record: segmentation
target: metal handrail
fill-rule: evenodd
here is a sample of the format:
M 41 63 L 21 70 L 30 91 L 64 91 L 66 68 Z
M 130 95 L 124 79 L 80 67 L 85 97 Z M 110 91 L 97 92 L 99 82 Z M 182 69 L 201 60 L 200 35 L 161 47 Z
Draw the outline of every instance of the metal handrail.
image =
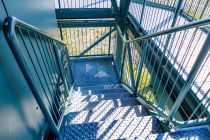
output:
M 134 39 L 128 40 L 125 39 L 118 25 L 116 23 L 116 28 L 118 32 L 121 39 L 122 39 L 123 43 L 127 43 L 136 41 L 143 40 L 151 38 L 158 36 L 164 35 L 167 34 L 172 34 L 172 33 L 188 29 L 193 28 L 204 26 L 208 25 L 209 23 L 210 25 L 210 17 L 208 18 L 207 18 L 199 20 L 192 22 L 190 22 L 190 23 L 175 27 L 161 31 L 156 32 L 151 34 L 140 37 Z
M 210 17 L 203 19 L 188 23 L 188 24 L 183 25 L 175 27 L 161 31 L 147 35 L 143 36 L 144 37 L 140 37 L 130 40 L 125 40 L 124 38 L 122 39 L 126 41 L 123 43 L 127 43 L 136 41 L 143 40 L 159 36 L 167 34 L 171 34 L 176 32 L 188 29 L 193 28 L 205 26 L 209 24 L 210 24 Z
M 34 30 L 33 31 L 48 37 L 49 38 L 58 42 L 64 45 L 66 45 L 64 44 L 66 43 L 61 40 L 51 35 L 50 35 L 43 31 L 38 28 L 35 27 L 23 21 L 18 19 L 19 18 L 13 17 L 7 17 L 4 22 L 4 26 L 6 27 L 9 26 L 10 33 L 11 34 L 7 33 L 9 37 L 12 36 L 14 36 L 15 29 L 14 27 L 19 25 L 20 26 L 24 28 L 26 28 L 30 30 Z
M 210 36 L 208 33 L 206 41 L 200 52 L 198 57 L 195 62 L 195 63 L 192 68 L 192 70 L 187 79 L 184 86 L 187 86 L 183 88 L 182 88 L 179 95 L 177 100 L 175 102 L 172 109 L 168 115 L 164 114 L 162 109 L 155 105 L 153 105 L 153 109 L 155 109 L 158 113 L 158 114 L 164 118 L 166 122 L 170 122 L 175 125 L 178 126 L 182 127 L 183 125 L 185 126 L 189 126 L 205 124 L 210 121 L 210 116 L 209 116 L 205 118 L 198 119 L 185 121 L 179 121 L 173 118 L 173 117 L 175 113 L 178 109 L 187 93 L 187 89 L 189 88 L 199 69 L 204 59 L 208 52 L 209 48 L 209 40 Z M 175 27 L 161 31 L 147 35 L 140 37 L 134 39 L 126 40 L 120 29 L 118 25 L 116 23 L 116 28 L 118 32 L 119 36 L 123 43 L 123 46 L 130 46 L 126 44 L 128 44 L 134 42 L 136 42 L 151 39 L 154 37 L 158 37 L 159 36 L 172 34 L 181 31 L 194 28 L 201 28 L 210 24 L 210 17 L 203 19 L 197 21 L 191 22 L 187 24 Z
M 60 134 L 59 133 L 58 127 L 57 127 L 55 122 L 49 109 L 45 104 L 37 88 L 36 87 L 36 82 L 35 84 L 34 79 L 31 75 L 31 73 L 29 70 L 30 66 L 29 65 L 22 49 L 21 50 L 21 45 L 19 41 L 15 32 L 15 30 L 17 26 L 34 32 L 45 36 L 50 39 L 59 43 L 63 45 L 65 45 L 66 44 L 62 41 L 52 36 L 47 34 L 39 29 L 24 22 L 14 17 L 7 17 L 5 20 L 3 25 L 4 33 L 9 45 L 10 45 L 11 49 L 14 54 L 19 65 L 28 84 L 32 91 L 47 121 L 54 136 L 59 137 Z

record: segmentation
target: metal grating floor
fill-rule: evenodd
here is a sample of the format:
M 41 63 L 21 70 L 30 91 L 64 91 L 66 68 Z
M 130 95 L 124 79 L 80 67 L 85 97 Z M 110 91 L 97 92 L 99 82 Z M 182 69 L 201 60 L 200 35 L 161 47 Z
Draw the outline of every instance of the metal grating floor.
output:
M 105 57 L 97 57 L 79 58 L 72 58 L 70 59 L 71 63 L 72 72 L 75 85 L 78 86 L 99 85 L 102 84 L 115 84 L 119 83 L 119 79 L 115 65 L 113 61 L 113 57 L 112 56 L 108 57 L 107 56 Z
M 164 133 L 161 129 L 157 116 L 149 116 L 146 108 L 138 102 L 134 95 L 130 94 L 127 90 L 126 91 L 120 83 L 119 85 L 119 77 L 116 70 L 115 65 L 112 64 L 113 58 L 111 57 L 100 57 L 98 58 L 75 58 L 71 59 L 73 76 L 75 84 L 76 84 L 72 98 L 66 105 L 66 114 L 64 127 L 61 129 L 62 134 L 60 139 L 64 140 L 81 139 L 114 139 L 112 140 L 119 139 L 168 139 L 209 139 L 209 128 L 204 128 L 192 130 L 186 130 Z
M 69 125 L 65 127 L 66 134 L 63 140 L 68 139 L 114 139 L 112 140 L 129 138 L 131 139 L 134 138 L 138 136 L 141 136 L 146 138 L 152 132 L 160 132 L 160 128 L 156 125 L 157 121 L 157 118 L 152 116 L 148 116 L 144 117 L 140 117 L 131 119 L 130 118 L 126 119 L 114 120 L 109 120 L 97 122 Z M 75 133 L 76 131 L 80 133 Z M 80 132 L 77 130 L 81 130 Z

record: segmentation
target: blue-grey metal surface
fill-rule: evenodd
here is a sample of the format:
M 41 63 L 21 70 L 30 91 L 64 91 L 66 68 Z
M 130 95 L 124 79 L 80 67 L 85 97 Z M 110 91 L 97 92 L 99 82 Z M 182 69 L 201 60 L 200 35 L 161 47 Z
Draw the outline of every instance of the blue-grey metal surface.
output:
M 90 102 L 92 101 L 86 101 L 80 102 L 73 104 L 72 103 L 69 107 L 69 109 L 66 109 L 66 111 L 71 112 L 73 112 L 85 110 L 96 110 L 102 108 L 114 108 L 119 107 L 132 106 L 139 105 L 139 102 L 134 98 L 124 98 L 120 99 L 116 99 L 104 100 L 103 99 L 96 101 Z
M 115 89 L 119 89 L 123 88 L 121 84 L 103 84 L 105 85 L 101 85 L 89 86 L 79 86 L 75 87 L 76 92 L 77 91 L 90 90 L 98 90 L 96 89 L 104 90 Z
M 61 28 L 68 28 L 73 27 L 71 28 L 80 27 L 108 27 L 112 26 L 111 27 L 115 25 L 115 20 L 113 19 L 94 20 L 92 19 L 74 20 L 70 19 L 72 20 L 58 20 L 58 27 Z
M 35 0 L 37 1 L 31 0 L 26 0 L 28 1 L 22 0 L 17 1 L 9 0 L 2 0 L 4 3 L 6 7 L 8 14 L 7 16 L 14 16 L 34 26 L 39 28 L 44 31 L 58 38 L 60 38 L 60 36 L 59 32 L 57 28 L 57 22 L 54 8 L 54 4 L 52 0 L 44 0 L 46 1 L 40 0 Z
M 123 88 L 108 89 L 104 90 L 105 89 L 100 89 L 100 85 L 98 89 L 96 85 L 94 88 L 96 89 L 92 89 L 88 90 L 89 89 L 85 90 L 79 90 L 78 92 L 82 95 L 92 95 L 97 94 L 95 95 L 101 94 L 116 93 L 125 92 L 127 91 Z
M 183 130 L 183 129 L 175 131 L 176 132 L 169 132 L 165 133 L 153 134 L 147 137 L 149 138 L 146 139 L 150 140 L 152 139 L 159 140 L 170 140 L 191 139 L 205 140 L 209 140 L 210 136 L 210 127 L 208 126 L 204 126 L 206 127 L 190 128 Z M 140 136 L 139 138 L 135 138 L 140 140 L 142 139 Z
M 137 105 L 139 106 L 131 106 L 112 108 L 101 108 L 97 110 L 92 110 L 77 112 L 72 112 L 68 114 L 67 119 L 66 125 L 69 124 L 77 124 L 91 122 L 96 122 L 110 120 L 128 119 L 132 119 L 137 117 L 146 116 L 147 114 L 145 107 L 141 105 Z
M 42 135 L 41 132 L 45 122 L 44 116 L 37 102 L 34 97 L 32 92 L 25 79 L 19 67 L 9 46 L 7 42 L 3 33 L 3 20 L 7 17 L 7 13 L 4 8 L 2 0 L 0 2 L 0 112 L 1 110 L 0 121 L 1 126 L 0 129 L 0 140 L 9 140 L 14 139 L 19 140 L 26 139 L 31 140 L 38 139 L 39 136 Z
M 99 94 L 94 94 L 90 93 L 86 95 L 82 95 L 82 94 L 78 92 L 74 93 L 73 97 L 72 98 L 72 102 L 73 104 L 77 102 L 88 101 L 90 102 L 102 100 L 116 99 L 127 98 L 131 98 L 135 97 L 135 96 L 127 92 L 121 92 L 117 93 L 113 92 L 114 93 L 110 92 L 104 92 L 106 91 L 102 92 Z
M 58 9 L 54 10 L 56 11 L 56 15 L 57 19 L 88 19 L 92 18 L 93 20 L 93 18 L 97 19 L 102 18 L 114 18 L 115 16 L 115 15 L 112 10 L 113 9 L 107 8 L 83 8 L 79 9 L 61 9 L 63 10 Z
M 64 106 L 63 102 L 65 102 L 64 92 L 69 92 L 64 88 L 63 90 L 62 86 L 65 86 L 62 76 L 63 75 L 60 66 L 64 67 L 61 65 L 59 65 L 54 51 L 53 44 L 54 41 L 60 45 L 64 45 L 63 42 L 50 36 L 38 29 L 16 18 L 12 17 L 7 17 L 4 22 L 4 31 L 6 38 L 23 74 L 37 101 L 46 119 L 53 134 L 58 137 L 59 133 L 56 125 L 62 117 Z M 44 60 L 47 60 L 48 67 Z M 49 66 L 49 61 L 51 66 L 51 70 Z M 41 45 L 38 42 L 40 41 Z M 43 48 L 43 44 L 45 45 Z M 68 65 L 67 68 L 69 70 Z
M 72 58 L 71 60 L 72 64 L 71 64 L 74 82 L 76 86 L 98 85 L 101 84 L 115 84 L 119 83 L 119 78 L 113 61 L 113 57 L 93 57 L 91 58 L 81 58 L 83 59 L 77 58 Z
M 161 130 L 158 124 L 157 118 L 153 116 L 148 116 L 144 117 L 137 117 L 132 119 L 128 118 L 129 119 L 113 120 L 111 119 L 109 120 L 98 122 L 79 124 L 66 125 L 64 130 L 65 134 L 63 138 L 64 140 L 71 139 L 119 139 L 123 139 L 128 138 L 132 139 L 136 137 L 141 136 L 145 138 L 152 133 L 156 133 L 161 132 Z

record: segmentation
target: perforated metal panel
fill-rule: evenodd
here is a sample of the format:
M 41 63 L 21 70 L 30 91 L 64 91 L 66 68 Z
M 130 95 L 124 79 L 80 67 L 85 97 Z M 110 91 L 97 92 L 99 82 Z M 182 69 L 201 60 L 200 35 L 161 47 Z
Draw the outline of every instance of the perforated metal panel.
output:
M 141 105 L 137 105 L 139 106 L 132 106 L 113 108 L 101 108 L 97 110 L 87 111 L 76 112 L 72 112 L 68 114 L 67 123 L 68 124 L 76 124 L 88 122 L 95 122 L 111 120 L 127 119 L 131 118 L 130 119 L 138 117 L 145 116 L 147 115 L 146 109 Z
M 139 102 L 134 98 L 122 98 L 124 99 L 119 99 L 105 100 L 101 100 L 93 102 L 90 102 L 86 101 L 75 104 L 73 104 L 70 106 L 68 111 L 71 112 L 73 112 L 85 110 L 97 110 L 101 108 L 113 108 L 117 107 L 134 106 L 139 104 Z
M 102 85 L 88 86 L 79 86 L 75 87 L 75 90 L 79 91 L 88 90 L 93 90 L 97 89 L 104 90 L 114 89 L 118 89 L 121 88 L 119 89 L 123 88 L 121 84 L 104 84 L 106 85 Z
M 90 94 L 82 96 L 80 92 L 76 93 L 75 93 L 72 98 L 72 102 L 70 103 L 75 104 L 76 104 L 80 102 L 86 101 L 93 102 L 102 100 L 117 99 L 128 98 L 132 98 L 136 97 L 134 95 L 127 92 L 116 93 L 112 93 L 98 94 Z
M 171 139 L 169 140 L 174 139 L 187 139 L 204 140 L 209 140 L 210 138 L 210 132 L 208 128 L 206 127 L 202 127 L 204 128 L 198 128 L 185 130 L 181 130 L 176 132 L 171 132 L 165 133 L 153 134 L 151 135 L 146 139 L 150 140 L 148 139 L 162 140 Z M 141 140 L 142 139 L 140 136 L 139 138 L 135 138 Z
M 75 125 L 69 125 L 65 127 L 65 130 L 66 134 L 63 139 L 85 139 L 83 138 L 92 139 L 119 139 L 130 138 L 134 138 L 138 136 L 141 136 L 145 138 L 150 134 L 154 132 L 161 132 L 161 131 L 158 124 L 157 126 L 157 120 L 156 118 L 151 116 L 146 116 L 148 117 L 139 117 L 134 119 L 130 119 L 112 120 L 103 121 L 99 122 L 79 124 Z

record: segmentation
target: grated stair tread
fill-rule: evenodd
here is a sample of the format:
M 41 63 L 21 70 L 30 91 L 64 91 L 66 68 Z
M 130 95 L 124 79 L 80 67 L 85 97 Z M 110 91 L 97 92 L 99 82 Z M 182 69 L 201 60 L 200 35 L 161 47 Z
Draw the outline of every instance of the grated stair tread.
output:
M 116 93 L 127 92 L 127 90 L 123 88 L 112 89 L 108 89 L 104 90 L 104 89 L 97 88 L 93 90 L 85 90 L 79 91 L 75 91 L 75 94 L 89 95 L 92 94 L 103 94 Z
M 99 85 L 85 86 L 77 86 L 74 88 L 76 91 L 80 90 L 78 91 L 87 90 L 92 90 L 99 89 L 103 90 L 114 89 L 122 88 L 124 87 L 120 84 L 102 84 L 104 85 Z
M 82 93 L 78 92 L 79 93 L 75 93 L 72 97 L 71 103 L 74 104 L 76 104 L 80 102 L 91 102 L 103 100 L 117 99 L 128 98 L 135 98 L 135 96 L 134 95 L 127 92 L 117 93 L 100 94 L 91 94 L 83 95 Z
M 196 128 L 196 127 L 192 129 L 190 128 L 183 130 L 182 129 L 174 132 L 160 133 L 156 134 L 152 134 L 147 137 L 147 140 L 155 139 L 156 140 L 182 140 L 180 139 L 185 140 L 189 139 L 204 140 L 209 140 L 210 138 L 210 136 L 209 125 L 207 129 L 207 127 L 200 127 Z M 141 140 L 142 138 L 140 137 L 135 138 Z
M 67 124 L 75 124 L 89 122 L 96 122 L 108 120 L 116 120 L 130 118 L 130 119 L 138 117 L 145 116 L 147 115 L 147 112 L 144 106 L 140 105 L 136 106 L 119 107 L 115 108 L 106 108 L 108 107 L 101 108 L 97 110 L 84 111 L 78 112 L 72 112 L 68 114 L 67 119 Z
M 162 132 L 159 125 L 157 118 L 153 116 L 146 116 L 142 117 L 139 117 L 131 119 L 130 118 L 126 119 L 114 120 L 109 120 L 97 122 L 78 124 L 76 124 L 66 125 L 64 129 L 65 134 L 63 138 L 64 140 L 71 139 L 111 139 L 109 140 L 115 139 L 119 139 L 132 138 L 130 139 L 140 136 L 147 138 L 146 137 L 151 134 L 154 133 Z
M 133 106 L 141 104 L 135 99 L 137 98 L 123 98 L 121 99 L 116 99 L 106 100 L 102 100 L 91 102 L 87 101 L 79 102 L 75 104 L 71 104 L 71 105 L 66 108 L 68 108 L 68 112 L 76 112 L 84 110 L 96 110 L 104 107 L 109 108 L 123 107 L 128 106 Z

